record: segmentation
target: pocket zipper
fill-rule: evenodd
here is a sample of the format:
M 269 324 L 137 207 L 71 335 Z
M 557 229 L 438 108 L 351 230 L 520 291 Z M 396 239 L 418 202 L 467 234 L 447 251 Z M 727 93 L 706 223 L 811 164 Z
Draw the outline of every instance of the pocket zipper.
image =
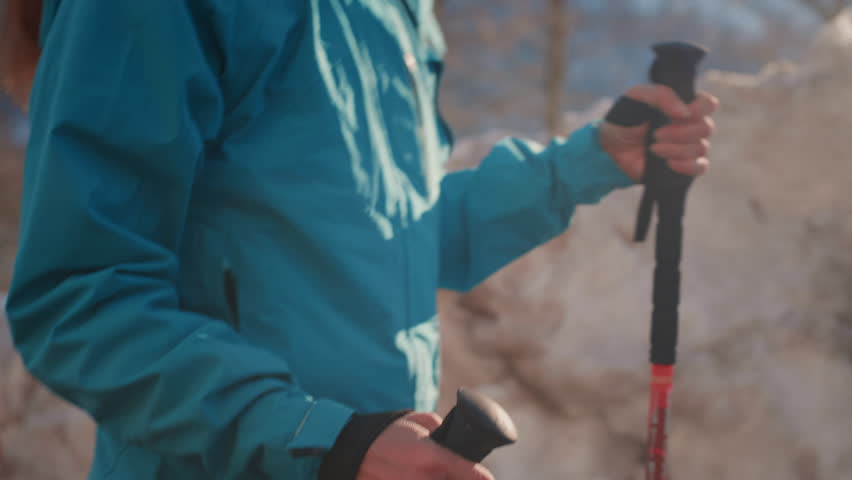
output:
M 230 310 L 233 325 L 236 330 L 240 330 L 240 321 L 238 299 L 238 291 L 236 278 L 231 269 L 225 269 L 223 276 L 223 282 L 225 299 Z

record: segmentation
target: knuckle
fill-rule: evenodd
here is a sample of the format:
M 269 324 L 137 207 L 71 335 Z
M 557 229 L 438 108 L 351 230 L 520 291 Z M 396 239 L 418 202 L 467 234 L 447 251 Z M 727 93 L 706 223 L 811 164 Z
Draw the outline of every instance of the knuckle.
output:
M 678 145 L 673 150 L 671 155 L 675 160 L 679 160 L 681 161 L 690 159 L 694 157 L 697 152 L 697 146 L 693 143 Z
M 665 85 L 659 84 L 654 84 L 657 94 L 663 100 L 669 102 L 678 102 L 679 98 L 675 92 L 671 87 Z
M 667 163 L 670 169 L 678 173 L 686 174 L 685 173 L 682 164 L 678 162 L 670 160 Z
M 441 417 L 435 413 L 431 412 L 420 412 L 416 413 L 410 414 L 407 418 L 413 422 L 431 431 L 438 427 L 441 423 Z
M 635 100 L 642 101 L 646 100 L 646 96 L 642 94 L 642 86 L 634 86 L 627 90 L 624 94 L 624 96 Z
M 677 140 L 682 143 L 690 143 L 696 141 L 700 138 L 700 133 L 697 128 L 693 125 L 688 125 L 681 128 Z
M 718 97 L 711 95 L 708 94 L 709 101 L 712 109 L 714 111 L 718 110 L 721 104 L 721 103 Z
M 694 163 L 688 162 L 678 162 L 671 168 L 679 173 L 686 175 L 694 175 L 696 172 L 696 168 Z
M 435 424 L 436 426 L 441 424 L 442 420 L 441 416 L 436 413 L 432 412 L 426 414 L 426 418 Z
M 715 96 L 705 91 L 701 91 L 697 93 L 697 98 L 711 108 L 715 109 L 720 104 L 719 99 Z
M 671 91 L 667 91 L 662 97 L 660 103 L 663 110 L 670 115 L 671 115 L 680 120 L 683 116 L 684 108 L 688 112 L 688 107 L 685 107 L 682 101 L 677 97 L 675 93 Z
M 703 122 L 704 128 L 705 126 L 707 132 L 707 136 L 711 136 L 715 133 L 716 129 L 716 124 L 713 118 L 708 116 L 703 118 Z
M 625 93 L 627 96 L 634 97 L 640 95 L 641 91 L 642 90 L 644 86 L 642 85 L 637 85 L 632 87 Z

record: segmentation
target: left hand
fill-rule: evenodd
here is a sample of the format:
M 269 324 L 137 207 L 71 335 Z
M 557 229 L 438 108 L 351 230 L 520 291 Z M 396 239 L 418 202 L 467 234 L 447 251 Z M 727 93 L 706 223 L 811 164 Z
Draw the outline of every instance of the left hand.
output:
M 708 155 L 710 148 L 710 140 L 715 128 L 712 116 L 719 107 L 718 99 L 706 93 L 698 93 L 695 101 L 688 105 L 684 104 L 673 90 L 665 86 L 649 84 L 635 87 L 626 92 L 626 96 L 656 108 L 668 116 L 672 123 L 657 130 L 652 151 L 668 161 L 670 168 L 676 172 L 691 176 L 697 176 L 706 172 L 709 167 Z M 641 181 L 646 163 L 646 135 L 649 128 L 648 124 L 632 127 L 623 127 L 604 121 L 600 128 L 600 141 L 603 148 L 626 173 L 637 182 Z

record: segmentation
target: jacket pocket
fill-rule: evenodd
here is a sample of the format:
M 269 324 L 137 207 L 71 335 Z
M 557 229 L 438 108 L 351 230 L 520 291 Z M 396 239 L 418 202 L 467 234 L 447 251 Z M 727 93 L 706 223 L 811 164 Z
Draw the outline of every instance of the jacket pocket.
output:
M 186 243 L 182 249 L 179 261 L 180 267 L 178 286 L 183 309 L 202 314 L 226 323 L 239 330 L 239 290 L 236 276 L 231 267 L 226 248 L 226 243 L 221 233 L 216 229 L 198 221 L 189 223 L 186 233 Z

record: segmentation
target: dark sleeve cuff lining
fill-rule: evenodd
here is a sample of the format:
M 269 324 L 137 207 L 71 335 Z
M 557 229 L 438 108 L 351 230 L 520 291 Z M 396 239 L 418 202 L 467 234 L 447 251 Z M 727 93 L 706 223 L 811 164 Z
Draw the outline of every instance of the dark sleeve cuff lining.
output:
M 384 412 L 369 414 L 354 414 L 349 422 L 341 432 L 336 441 L 325 457 L 319 469 L 318 480 L 355 480 L 366 453 L 375 440 L 390 424 L 413 410 L 397 410 L 399 411 Z

